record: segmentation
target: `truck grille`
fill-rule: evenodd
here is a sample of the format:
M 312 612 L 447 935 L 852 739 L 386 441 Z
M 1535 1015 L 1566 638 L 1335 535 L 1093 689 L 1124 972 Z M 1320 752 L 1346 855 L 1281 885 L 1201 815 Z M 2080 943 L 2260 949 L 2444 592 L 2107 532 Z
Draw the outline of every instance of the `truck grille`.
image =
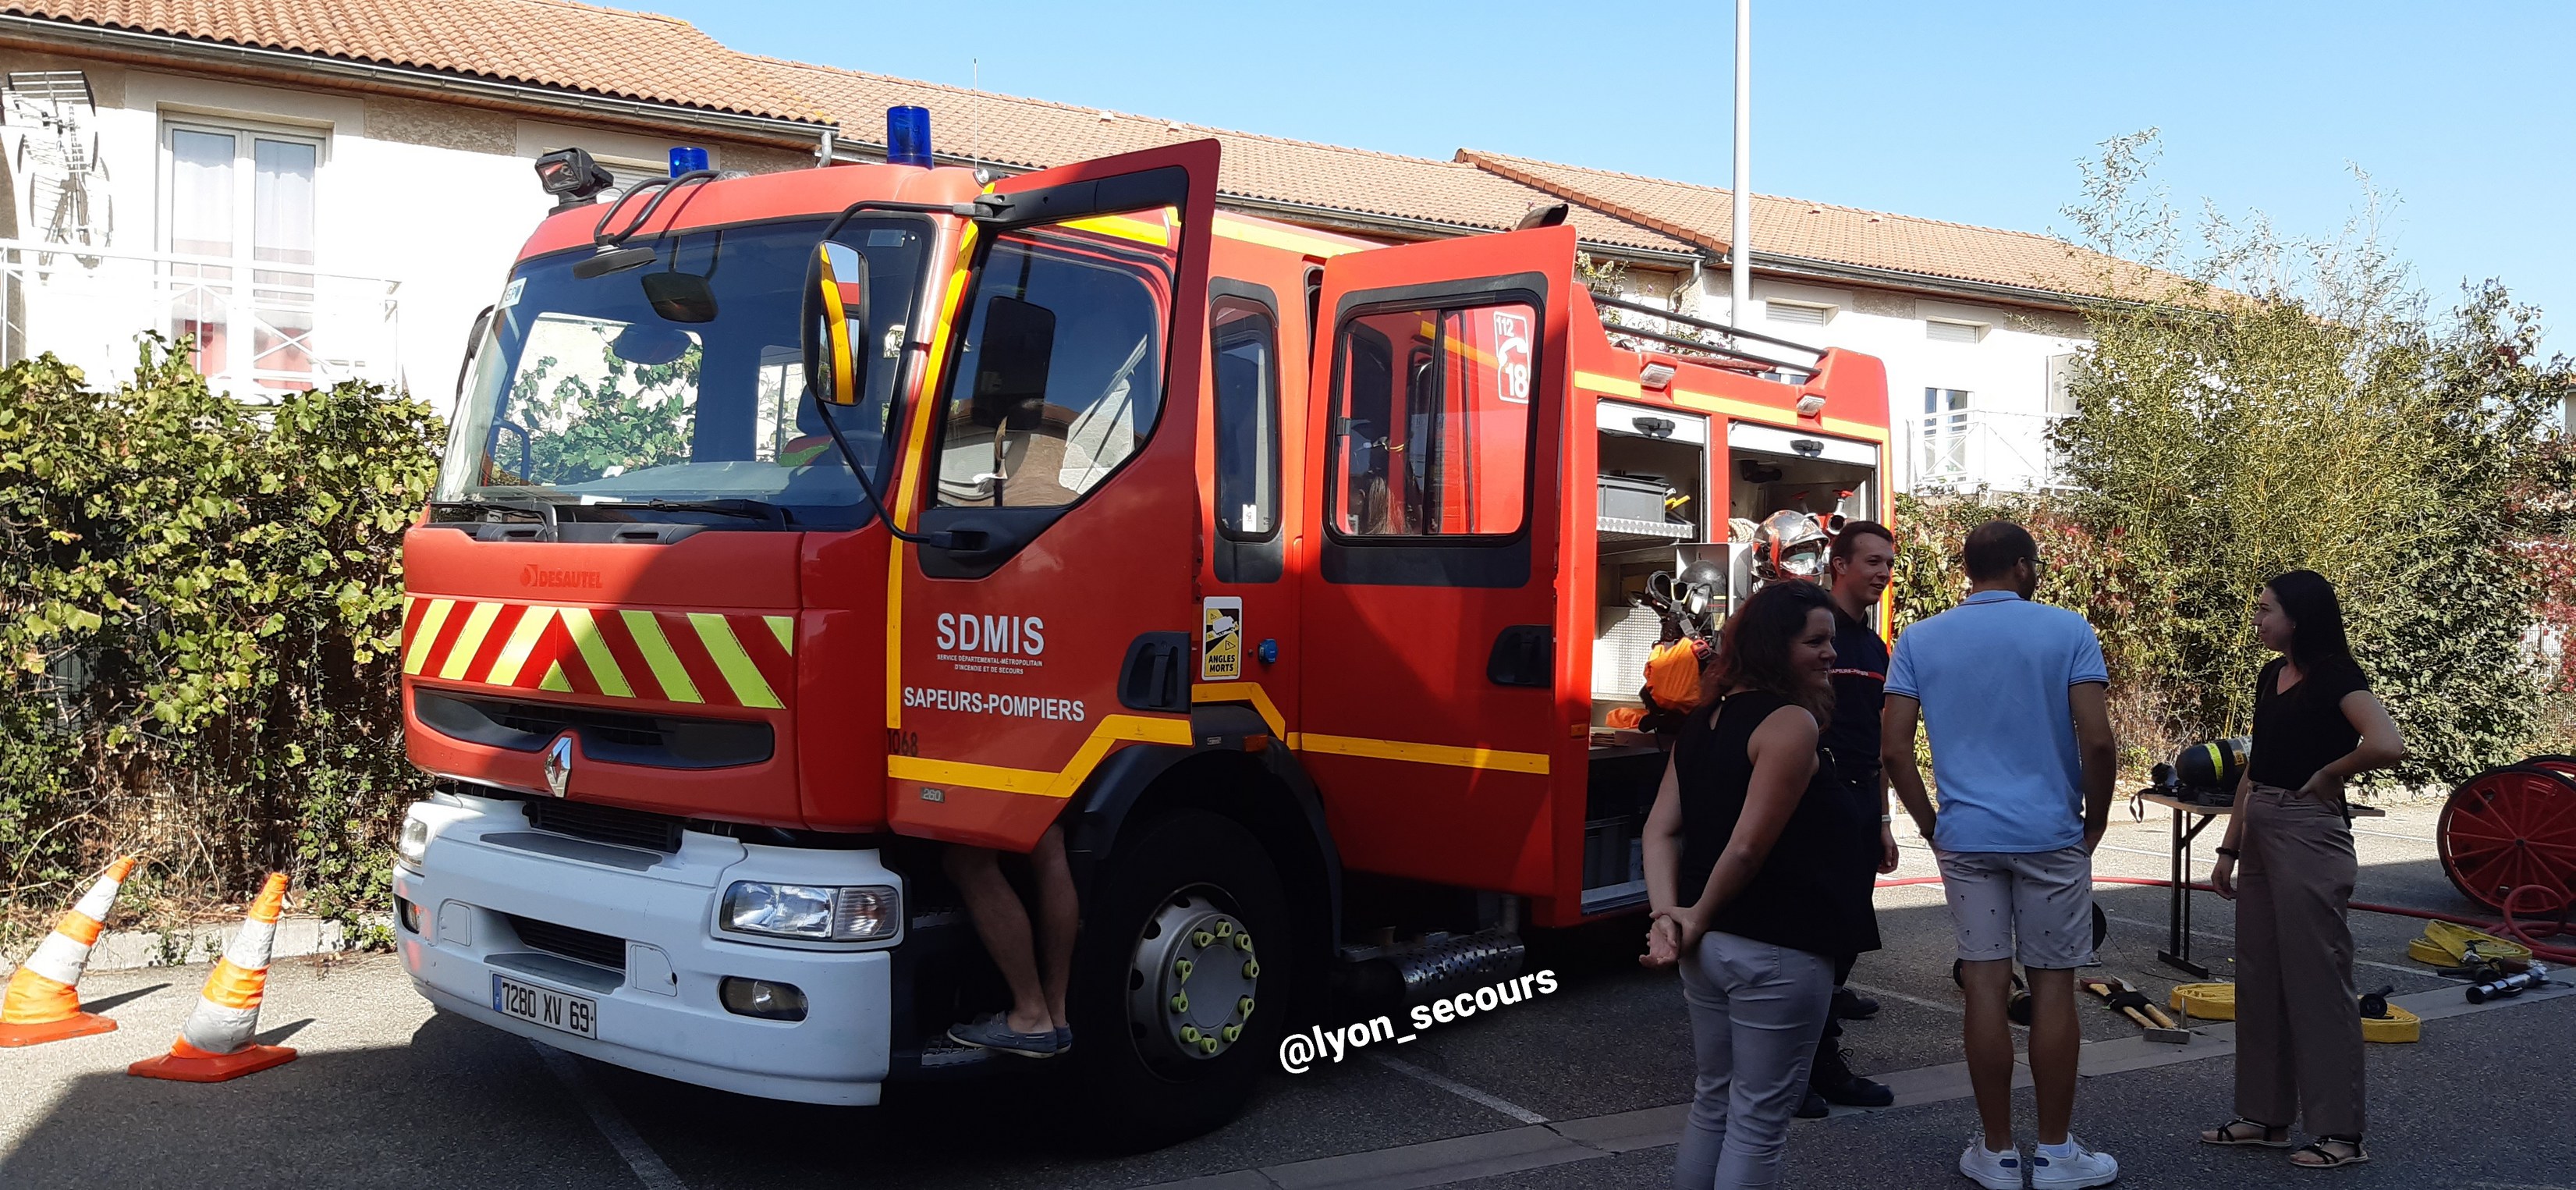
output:
M 577 735 L 587 759 L 660 768 L 703 769 L 755 764 L 771 760 L 775 747 L 774 732 L 767 722 L 633 713 L 566 703 L 516 701 L 458 696 L 417 689 L 412 694 L 414 710 L 423 724 L 442 734 L 480 744 L 524 752 L 538 752 L 564 733 Z
M 677 853 L 681 844 L 682 819 L 670 816 L 610 806 L 565 800 L 533 799 L 524 803 L 527 820 L 536 829 L 598 842 L 649 849 L 665 853 Z
M 513 915 L 504 914 L 523 944 L 535 950 L 595 965 L 622 971 L 626 968 L 626 944 L 624 940 L 588 931 Z

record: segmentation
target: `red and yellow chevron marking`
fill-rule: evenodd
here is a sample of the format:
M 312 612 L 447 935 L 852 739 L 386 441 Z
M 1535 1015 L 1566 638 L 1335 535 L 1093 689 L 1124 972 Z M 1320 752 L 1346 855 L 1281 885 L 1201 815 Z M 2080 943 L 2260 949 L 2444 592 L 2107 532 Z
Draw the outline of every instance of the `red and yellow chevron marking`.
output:
M 721 706 L 780 709 L 792 686 L 793 621 L 792 616 L 573 607 L 406 596 L 403 653 L 405 675 L 512 688 Z

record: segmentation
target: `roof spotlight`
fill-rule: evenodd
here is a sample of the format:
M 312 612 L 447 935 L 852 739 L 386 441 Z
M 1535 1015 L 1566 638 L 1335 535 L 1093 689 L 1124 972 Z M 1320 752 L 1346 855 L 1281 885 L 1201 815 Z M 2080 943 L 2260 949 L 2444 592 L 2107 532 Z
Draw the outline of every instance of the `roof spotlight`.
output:
M 534 166 L 544 190 L 559 200 L 554 212 L 590 204 L 599 193 L 615 185 L 615 178 L 583 149 L 573 147 L 548 152 L 537 159 Z

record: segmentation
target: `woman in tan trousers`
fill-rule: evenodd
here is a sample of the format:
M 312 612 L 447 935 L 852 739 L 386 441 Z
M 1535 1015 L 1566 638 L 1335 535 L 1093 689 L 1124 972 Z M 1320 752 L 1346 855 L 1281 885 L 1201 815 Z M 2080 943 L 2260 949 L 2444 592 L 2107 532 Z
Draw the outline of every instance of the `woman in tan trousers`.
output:
M 2254 620 L 2261 643 L 2284 656 L 2262 669 L 2256 696 L 2251 756 L 2212 875 L 2214 889 L 2237 902 L 2237 1120 L 2200 1134 L 2204 1143 L 2288 1148 L 2291 1124 L 2301 1115 L 2314 1140 L 2290 1158 L 2301 1167 L 2330 1168 L 2368 1161 L 2362 1142 L 2365 1108 L 2363 1039 L 2352 973 L 2354 946 L 2346 917 L 2356 878 L 2356 858 L 2342 785 L 2355 774 L 2395 763 L 2406 754 L 2398 731 L 2350 654 L 2334 587 L 2313 571 L 2299 570 L 2276 578 L 2261 591 Z

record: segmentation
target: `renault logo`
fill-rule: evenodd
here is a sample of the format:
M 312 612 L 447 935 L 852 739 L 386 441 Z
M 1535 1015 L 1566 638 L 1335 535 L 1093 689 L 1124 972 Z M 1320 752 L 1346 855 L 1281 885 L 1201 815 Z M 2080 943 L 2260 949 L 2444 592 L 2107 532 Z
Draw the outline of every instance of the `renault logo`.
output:
M 558 798 L 566 796 L 572 764 L 572 738 L 570 733 L 565 733 L 555 739 L 546 752 L 543 771 L 547 786 L 552 795 Z

